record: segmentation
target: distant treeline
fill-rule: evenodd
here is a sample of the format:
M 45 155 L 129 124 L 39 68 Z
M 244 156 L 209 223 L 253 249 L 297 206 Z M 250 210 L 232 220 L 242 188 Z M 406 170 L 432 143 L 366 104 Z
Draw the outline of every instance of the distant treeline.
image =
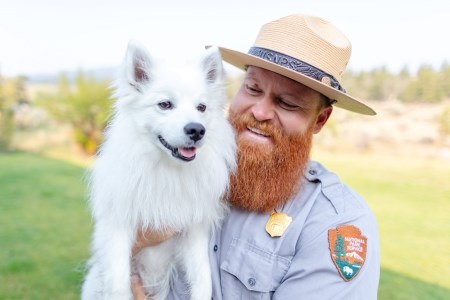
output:
M 89 74 L 79 71 L 72 79 L 65 74 L 60 74 L 53 93 L 41 93 L 29 100 L 28 95 L 28 78 L 24 76 L 19 76 L 12 78 L 6 78 L 0 75 L 0 150 L 8 149 L 16 126 L 15 116 L 21 106 L 40 107 L 44 109 L 57 121 L 69 123 L 73 126 L 75 139 L 86 152 L 93 153 L 101 141 L 101 133 L 106 123 L 111 107 L 111 91 L 108 87 L 111 79 L 100 78 L 94 74 Z M 405 69 L 395 74 L 390 72 L 384 67 L 379 68 L 368 71 L 355 72 L 350 71 L 346 73 L 341 84 L 353 95 L 364 100 L 381 100 L 398 99 L 405 102 L 413 102 L 436 103 L 450 98 L 450 67 L 448 63 L 443 63 L 439 69 L 434 69 L 428 65 L 422 65 L 414 74 Z M 239 88 L 243 75 L 228 78 L 227 94 L 231 100 Z M 440 119 L 442 131 L 450 135 L 450 106 L 442 112 Z
M 386 67 L 381 67 L 373 69 L 369 71 L 347 71 L 344 75 L 341 83 L 350 94 L 362 100 L 383 100 L 396 99 L 405 102 L 422 102 L 435 103 L 446 99 L 450 99 L 450 65 L 445 62 L 437 69 L 427 65 L 420 66 L 415 73 L 411 72 L 406 68 L 397 73 L 390 72 Z M 243 75 L 229 78 L 227 94 L 232 99 L 242 80 Z
M 429 65 L 423 65 L 419 67 L 416 73 L 410 73 L 406 68 L 397 73 L 391 73 L 384 67 L 374 69 L 370 71 L 354 72 L 350 71 L 344 74 L 342 82 L 344 87 L 353 95 L 361 99 L 374 100 L 380 100 L 397 99 L 406 102 L 438 102 L 446 99 L 450 99 L 450 65 L 444 62 L 439 69 L 435 69 Z

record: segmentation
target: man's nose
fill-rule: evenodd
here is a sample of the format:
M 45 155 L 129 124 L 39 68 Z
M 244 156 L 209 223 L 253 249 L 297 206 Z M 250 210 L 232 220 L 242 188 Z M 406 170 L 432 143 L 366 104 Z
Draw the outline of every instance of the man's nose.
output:
M 262 98 L 254 104 L 251 110 L 255 118 L 259 121 L 263 121 L 272 120 L 275 116 L 275 110 L 274 101 L 269 96 L 265 96 Z

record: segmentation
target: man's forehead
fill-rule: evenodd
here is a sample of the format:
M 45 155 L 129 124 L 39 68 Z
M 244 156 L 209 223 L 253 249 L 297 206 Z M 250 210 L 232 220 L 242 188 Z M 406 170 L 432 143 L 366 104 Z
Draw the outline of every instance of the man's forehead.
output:
M 303 94 L 308 94 L 308 96 L 312 96 L 316 94 L 317 97 L 320 98 L 320 93 L 308 87 L 301 83 L 296 81 L 277 73 L 273 72 L 269 70 L 253 66 L 248 66 L 246 74 L 246 78 L 254 80 L 260 83 L 267 79 L 272 83 L 276 82 L 278 86 L 285 90 L 287 89 L 291 91 L 296 94 L 300 93 Z
M 294 86 L 305 89 L 311 89 L 301 83 L 291 79 L 285 76 L 269 70 L 258 67 L 252 66 L 248 66 L 246 75 L 248 78 L 257 79 L 263 79 L 267 78 L 271 80 L 271 81 L 276 80 L 283 84 L 287 86 Z

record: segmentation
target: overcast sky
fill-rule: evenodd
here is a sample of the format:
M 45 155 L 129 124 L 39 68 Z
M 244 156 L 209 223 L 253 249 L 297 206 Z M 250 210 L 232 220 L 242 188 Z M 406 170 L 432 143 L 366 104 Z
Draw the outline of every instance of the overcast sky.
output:
M 391 71 L 397 71 L 406 65 L 412 71 L 425 62 L 438 68 L 444 60 L 450 62 L 450 0 L 411 0 L 407 1 L 391 0 L 250 0 L 78 0 L 71 1 L 56 0 L 0 0 L 0 72 L 3 76 L 49 74 L 78 70 L 90 70 L 103 67 L 116 67 L 122 60 L 129 39 L 136 39 L 149 49 L 167 49 L 167 55 L 181 55 L 202 50 L 204 45 L 213 44 L 229 47 L 246 52 L 253 43 L 262 24 L 292 13 L 304 13 L 317 15 L 329 20 L 340 28 L 352 40 L 353 52 L 349 67 L 354 70 L 367 70 L 384 65 Z

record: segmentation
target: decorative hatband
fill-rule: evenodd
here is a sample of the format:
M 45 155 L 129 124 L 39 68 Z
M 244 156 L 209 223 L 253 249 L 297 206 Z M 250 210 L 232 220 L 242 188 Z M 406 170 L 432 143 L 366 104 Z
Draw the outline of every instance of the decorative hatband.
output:
M 289 69 L 298 72 L 311 78 L 326 84 L 342 92 L 346 92 L 344 88 L 340 84 L 333 76 L 307 63 L 287 55 L 271 50 L 259 47 L 251 47 L 247 54 L 255 56 Z

